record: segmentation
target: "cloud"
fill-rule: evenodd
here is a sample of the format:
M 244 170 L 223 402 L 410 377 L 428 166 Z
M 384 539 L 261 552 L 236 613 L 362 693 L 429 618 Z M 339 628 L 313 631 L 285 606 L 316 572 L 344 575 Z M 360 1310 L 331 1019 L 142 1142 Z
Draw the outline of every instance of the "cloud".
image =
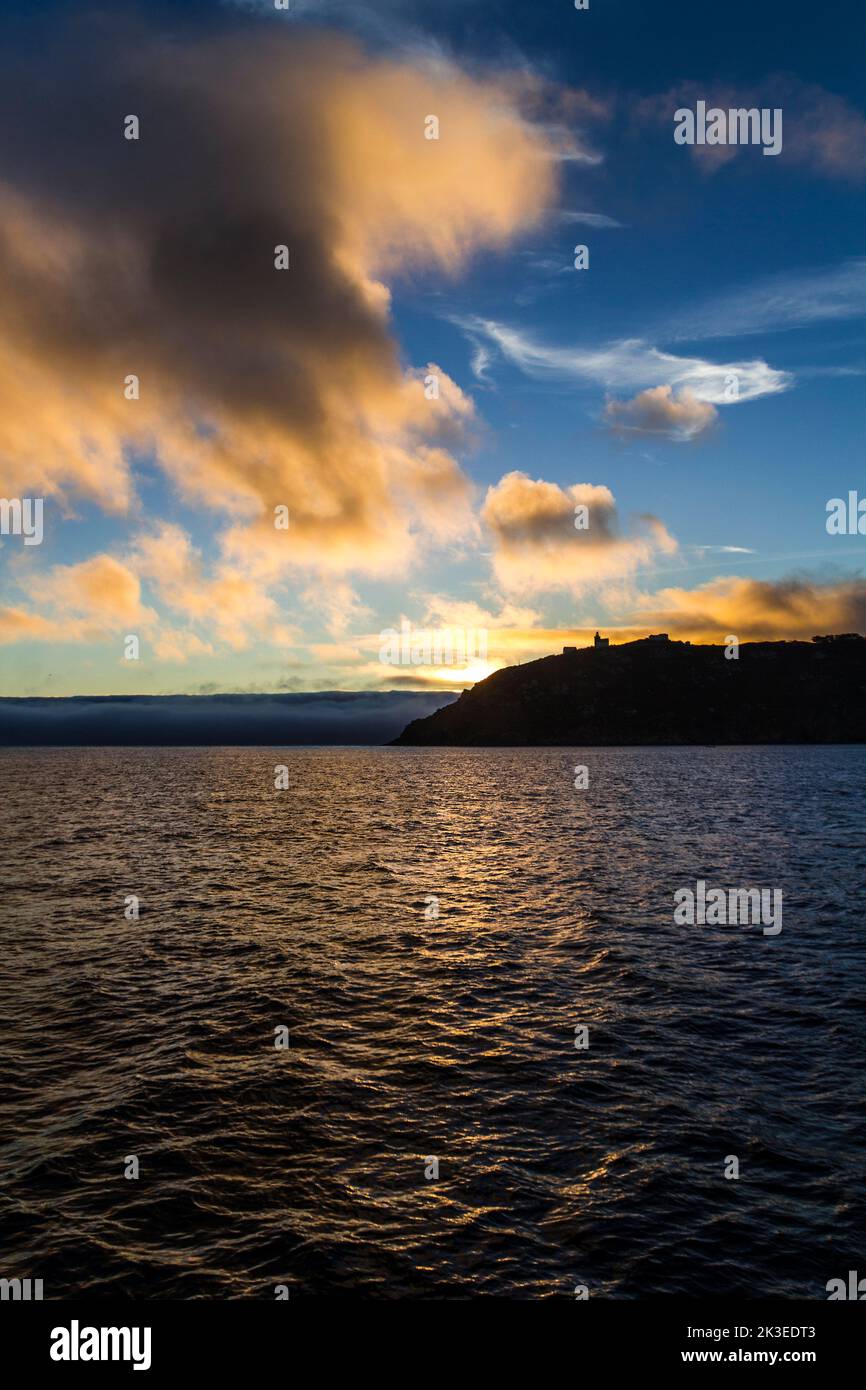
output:
M 307 610 L 318 611 L 322 613 L 326 631 L 337 641 L 345 637 L 352 625 L 370 616 L 371 610 L 348 583 L 339 579 L 324 583 L 320 582 L 308 588 L 301 596 Z
M 0 609 L 0 641 L 101 642 L 129 631 L 147 635 L 153 653 L 162 660 L 186 661 L 190 656 L 215 654 L 215 644 L 241 651 L 257 640 L 286 645 L 296 641 L 297 631 L 283 621 L 278 601 L 259 578 L 221 560 L 208 569 L 187 534 L 175 524 L 163 523 L 151 532 L 139 536 L 124 559 L 103 552 L 75 565 L 59 565 L 21 581 L 32 607 Z M 164 608 L 183 619 L 185 625 L 178 628 L 141 600 L 144 583 Z M 213 642 L 196 629 L 202 627 L 213 636 Z
M 77 640 L 77 634 L 69 631 L 68 626 L 60 622 L 26 610 L 5 605 L 0 608 L 0 644 L 8 644 L 29 641 L 45 641 L 52 642 Z
M 496 609 L 445 594 L 414 594 L 421 606 L 413 618 L 402 612 L 392 614 L 384 629 L 358 634 L 345 642 L 311 644 L 306 650 L 331 671 L 351 680 L 357 688 L 415 688 L 458 689 L 471 684 L 511 661 L 549 652 L 550 642 L 540 630 L 533 630 L 540 616 L 534 609 L 500 601 Z M 382 647 L 392 641 L 405 642 L 407 653 L 415 649 L 418 659 L 405 667 L 381 661 Z
M 521 607 L 509 602 L 501 603 L 497 611 L 484 607 L 472 600 L 462 600 L 446 595 L 427 595 L 425 599 L 426 607 L 425 623 L 446 627 L 500 632 L 506 629 L 529 629 L 537 623 L 540 615 L 536 610 L 526 607 Z
M 606 579 L 628 575 L 654 559 L 658 553 L 672 553 L 678 546 L 657 517 L 641 516 L 631 535 L 621 535 L 614 497 L 608 488 L 586 483 L 563 488 L 554 483 L 531 479 L 527 474 L 517 471 L 509 473 L 487 492 L 481 515 L 492 536 L 494 574 L 505 592 L 530 593 L 558 590 L 575 592 Z M 584 529 L 576 529 L 576 507 L 586 507 L 589 525 Z
M 636 106 L 636 121 L 639 125 L 648 121 L 669 128 L 673 147 L 674 112 L 681 107 L 694 108 L 697 100 L 705 100 L 708 109 L 770 108 L 783 110 L 783 146 L 779 159 L 825 177 L 857 182 L 866 176 L 866 120 L 861 112 L 840 96 L 788 74 L 776 74 L 765 79 L 759 86 L 747 89 L 694 81 L 681 82 L 666 92 L 642 99 Z M 745 147 L 738 145 L 696 145 L 689 147 L 691 155 L 704 172 L 710 173 L 743 157 Z
M 790 330 L 824 321 L 840 321 L 866 316 L 866 257 L 851 258 L 839 266 L 801 271 L 769 278 L 743 290 L 707 300 L 691 311 L 674 319 L 664 331 L 665 340 L 684 339 L 694 341 Z
M 32 490 L 60 498 L 68 508 L 81 496 L 121 513 L 135 502 L 134 458 L 150 451 L 186 501 L 226 518 L 226 562 L 256 561 L 264 573 L 306 567 L 386 573 L 406 567 L 423 535 L 438 544 L 472 532 L 471 488 L 455 457 L 473 423 L 472 403 L 436 364 L 440 394 L 428 400 L 423 373 L 402 363 L 390 316 L 389 282 L 409 273 L 456 276 L 478 251 L 500 248 L 543 217 L 555 194 L 558 151 L 553 138 L 524 115 L 527 82 L 471 78 L 444 60 L 369 58 L 350 37 L 250 21 L 214 36 L 164 39 L 124 21 L 81 19 L 53 31 L 53 45 L 0 58 L 0 296 L 0 451 L 3 488 L 9 496 Z M 274 534 L 274 507 L 289 506 L 291 532 Z M 139 116 L 140 140 L 123 139 L 125 113 Z M 440 140 L 425 140 L 425 118 L 439 115 Z M 139 377 L 140 399 L 125 399 L 125 377 Z M 289 247 L 290 269 L 274 269 L 278 245 Z
M 447 693 L 369 692 L 337 692 L 298 694 L 215 694 L 208 696 L 146 696 L 122 698 L 24 699 L 0 700 L 0 746 L 105 744 L 110 745 L 238 745 L 264 746 L 365 744 L 381 746 L 397 736 L 410 720 L 427 716 L 450 701 Z
M 157 658 L 164 661 L 184 664 L 190 657 L 214 655 L 215 650 L 212 644 L 202 639 L 191 629 L 174 629 L 164 625 L 153 639 L 152 649 Z
M 139 579 L 127 566 L 111 555 L 101 554 L 78 564 L 54 566 L 46 575 L 33 577 L 29 584 L 30 595 L 36 602 L 49 607 L 58 615 L 84 616 L 95 623 L 112 624 L 138 622 L 153 616 L 142 607 Z
M 277 23 L 296 26 L 298 22 L 344 28 L 360 35 L 377 47 L 438 54 L 445 51 L 444 40 L 429 31 L 429 12 L 421 0 L 287 0 L 287 9 L 275 12 L 275 0 L 220 0 L 226 8 L 259 13 Z M 467 4 L 482 4 L 484 0 L 438 0 L 437 13 L 441 15 L 451 10 L 465 10 Z
M 668 384 L 644 390 L 628 402 L 609 401 L 604 412 L 605 419 L 612 431 L 623 436 L 636 435 L 655 435 L 682 442 L 693 440 L 710 430 L 718 421 L 718 413 L 714 406 L 698 399 L 690 388 L 684 387 L 676 397 Z
M 141 602 L 140 578 L 125 564 L 109 554 L 100 554 L 78 564 L 53 566 L 47 573 L 30 576 L 28 584 L 29 599 L 48 613 L 9 607 L 0 608 L 0 642 L 29 640 L 60 642 L 99 641 L 119 633 L 150 629 L 157 619 L 156 613 Z
M 623 224 L 611 217 L 600 213 L 567 210 L 560 213 L 563 221 L 574 224 L 587 225 L 596 229 L 615 228 L 621 228 Z
M 564 643 L 574 641 L 573 630 L 562 631 L 542 624 L 538 609 L 501 600 L 496 608 L 484 606 L 472 600 L 463 600 L 444 595 L 426 595 L 425 625 L 486 634 L 486 657 L 492 669 L 522 661 L 535 659 L 559 650 Z
M 153 533 L 139 538 L 134 549 L 134 563 L 139 574 L 146 579 L 164 604 L 190 622 L 203 624 L 214 633 L 217 640 L 236 650 L 246 649 L 252 638 L 273 633 L 279 624 L 279 611 L 276 601 L 256 579 L 226 563 L 219 563 L 212 574 L 206 574 L 200 554 L 180 527 L 166 522 Z M 166 635 L 157 656 L 178 648 L 179 642 Z
M 678 355 L 663 351 L 638 339 L 619 340 L 597 348 L 550 346 L 519 330 L 490 319 L 466 317 L 455 320 L 468 336 L 492 342 L 505 357 L 527 375 L 537 379 L 600 384 L 610 390 L 624 389 L 643 390 L 655 386 L 666 386 L 680 391 L 687 389 L 697 400 L 716 405 L 733 404 L 788 390 L 794 381 L 789 373 L 772 368 L 762 359 L 713 363 L 699 357 Z M 738 382 L 736 397 L 729 390 L 732 377 Z
M 695 547 L 701 553 L 712 551 L 716 551 L 726 553 L 749 554 L 755 554 L 754 549 L 735 545 L 720 545 L 713 544 Z
M 797 577 L 768 581 L 735 576 L 715 579 L 692 590 L 669 588 L 642 597 L 631 621 L 647 623 L 650 628 L 665 630 L 678 637 L 701 642 L 719 642 L 730 633 L 742 640 L 808 640 L 819 633 L 866 632 L 866 580 L 858 576 L 833 582 L 822 582 Z
M 484 384 L 489 384 L 490 379 L 488 374 L 488 370 L 492 359 L 492 355 L 487 347 L 474 339 L 472 345 L 473 349 L 471 361 L 471 370 L 478 381 Z
M 429 596 L 428 619 L 436 619 L 444 625 L 487 631 L 487 655 L 492 666 L 536 659 L 560 651 L 564 645 L 589 646 L 598 627 L 616 642 L 629 642 L 662 630 L 681 640 L 718 644 L 731 633 L 743 641 L 778 640 L 811 640 L 813 635 L 853 631 L 866 632 L 866 580 L 856 577 L 826 583 L 798 576 L 770 582 L 735 576 L 715 579 L 693 590 L 671 587 L 652 593 L 636 593 L 631 585 L 606 584 L 600 592 L 605 604 L 614 599 L 622 618 L 612 623 L 588 611 L 570 628 L 542 625 L 535 610 L 503 603 L 498 612 L 483 609 L 478 604 Z M 469 683 L 456 679 L 451 684 L 460 685 Z

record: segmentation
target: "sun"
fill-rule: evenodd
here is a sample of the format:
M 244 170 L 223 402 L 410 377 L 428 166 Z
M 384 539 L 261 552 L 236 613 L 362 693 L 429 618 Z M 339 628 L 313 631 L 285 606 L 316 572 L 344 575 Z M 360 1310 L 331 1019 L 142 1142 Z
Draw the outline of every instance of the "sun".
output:
M 476 660 L 465 665 L 445 666 L 428 668 L 425 672 L 425 679 L 431 684 L 446 686 L 452 688 L 457 685 L 470 685 L 481 681 L 505 664 L 501 661 Z

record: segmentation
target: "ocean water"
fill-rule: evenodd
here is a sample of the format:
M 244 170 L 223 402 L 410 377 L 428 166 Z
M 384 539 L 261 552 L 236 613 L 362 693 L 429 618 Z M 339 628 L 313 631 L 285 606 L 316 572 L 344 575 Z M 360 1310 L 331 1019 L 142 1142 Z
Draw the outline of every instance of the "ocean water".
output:
M 42 1277 L 46 1297 L 267 1298 L 283 1283 L 293 1296 L 569 1298 L 582 1283 L 594 1298 L 673 1294 L 824 1299 L 827 1280 L 865 1267 L 864 946 L 866 747 L 697 749 L 18 749 L 0 753 L 2 980 L 0 987 L 0 1276 Z M 784 929 L 674 925 L 673 892 L 696 884 L 782 888 Z M 288 766 L 289 789 L 274 791 L 274 764 Z M 589 767 L 589 788 L 574 789 L 574 765 Z M 130 894 L 141 899 L 138 921 L 123 915 Z M 589 1048 L 577 1049 L 575 1028 L 587 1026 Z M 280 1027 L 289 1028 L 289 1049 L 274 1047 Z M 741 1176 L 723 1177 L 733 1155 Z M 123 1177 L 135 1155 L 139 1178 Z

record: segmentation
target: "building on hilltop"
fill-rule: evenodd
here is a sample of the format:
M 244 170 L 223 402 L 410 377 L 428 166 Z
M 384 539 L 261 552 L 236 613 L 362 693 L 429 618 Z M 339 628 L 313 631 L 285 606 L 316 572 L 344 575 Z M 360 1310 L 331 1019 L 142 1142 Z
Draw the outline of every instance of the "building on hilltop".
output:
M 603 637 L 600 636 L 597 630 L 594 637 L 594 649 L 605 649 L 609 647 L 609 638 Z

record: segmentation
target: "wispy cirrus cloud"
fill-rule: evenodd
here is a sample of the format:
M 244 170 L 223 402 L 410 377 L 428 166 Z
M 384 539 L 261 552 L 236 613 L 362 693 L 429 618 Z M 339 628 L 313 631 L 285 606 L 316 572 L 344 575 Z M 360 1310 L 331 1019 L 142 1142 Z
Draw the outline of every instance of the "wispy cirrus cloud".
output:
M 738 554 L 753 554 L 756 552 L 752 548 L 733 545 L 728 545 L 709 544 L 705 545 L 698 545 L 693 548 L 702 553 L 707 552 L 714 552 Z
M 529 376 L 539 379 L 597 384 L 610 391 L 625 390 L 644 391 L 652 387 L 667 386 L 677 391 L 688 390 L 696 400 L 714 405 L 733 404 L 784 391 L 793 386 L 792 374 L 771 367 L 761 358 L 714 363 L 700 357 L 672 354 L 637 338 L 620 340 L 597 347 L 560 347 L 547 344 L 521 330 L 496 321 L 472 316 L 454 320 L 474 341 L 485 340 L 497 348 L 503 357 Z M 737 396 L 731 394 L 731 379 L 736 378 Z
M 796 274 L 788 273 L 758 281 L 751 286 L 705 300 L 688 312 L 676 316 L 660 329 L 659 336 L 665 341 L 700 341 L 788 331 L 823 322 L 843 321 L 866 316 L 866 260 L 866 256 L 849 259 L 839 265 L 817 269 L 806 268 Z
M 595 229 L 622 228 L 624 224 L 605 214 L 588 211 L 563 210 L 560 215 L 562 221 L 573 224 L 586 225 Z

